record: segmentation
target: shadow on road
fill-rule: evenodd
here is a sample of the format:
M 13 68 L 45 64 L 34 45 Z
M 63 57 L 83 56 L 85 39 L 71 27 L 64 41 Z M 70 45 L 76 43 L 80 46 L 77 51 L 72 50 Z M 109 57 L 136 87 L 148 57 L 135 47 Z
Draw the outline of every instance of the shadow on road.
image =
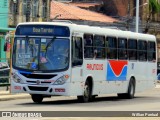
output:
M 61 100 L 63 99 L 56 100 L 58 99 L 54 100 L 52 100 L 52 98 L 47 99 L 47 101 L 46 101 L 45 97 L 42 103 L 36 103 L 32 102 L 19 104 L 17 105 L 28 105 L 26 106 L 31 105 L 60 105 L 75 104 L 79 104 L 83 103 L 79 101 L 75 98 L 71 99 L 72 98 L 68 99 L 64 100 L 66 99 Z M 104 102 L 109 101 L 107 102 L 120 101 L 127 101 L 125 100 L 130 101 L 132 101 L 136 99 L 140 98 L 142 97 L 136 97 L 133 99 L 122 99 L 116 96 L 112 96 L 108 97 L 96 97 L 94 100 L 94 101 L 88 103 L 84 103 L 82 104 L 96 103 L 100 102 Z

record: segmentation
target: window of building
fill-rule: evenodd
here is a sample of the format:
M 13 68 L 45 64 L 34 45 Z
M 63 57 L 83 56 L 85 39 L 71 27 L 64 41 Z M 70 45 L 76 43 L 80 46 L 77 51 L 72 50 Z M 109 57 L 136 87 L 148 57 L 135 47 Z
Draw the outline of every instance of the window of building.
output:
M 23 0 L 22 7 L 23 5 L 23 15 L 26 15 L 27 11 L 27 0 Z
M 9 4 L 11 5 L 9 5 L 10 9 L 10 13 L 13 14 L 14 10 L 14 4 L 12 0 L 11 0 Z
M 147 42 L 143 40 L 139 40 L 138 43 L 138 57 L 139 61 L 147 61 Z
M 18 10 L 19 2 L 18 1 L 14 2 L 15 1 L 11 0 L 9 4 L 10 4 L 10 13 L 13 14 L 18 14 Z
M 135 39 L 129 39 L 128 42 L 128 56 L 129 60 L 137 60 L 137 40 Z
M 47 18 L 47 1 L 45 0 L 43 0 L 42 9 L 42 16 L 43 18 Z
M 32 11 L 32 15 L 33 17 L 37 17 L 38 13 L 38 0 L 34 0 L 33 3 Z
M 93 40 L 93 44 L 94 48 L 93 47 L 94 51 L 94 58 L 105 58 L 105 37 L 104 36 L 96 35 L 95 35 Z
M 106 54 L 108 55 L 106 55 L 108 59 L 117 59 L 117 38 L 115 37 L 107 37 L 106 40 L 106 45 L 107 49 L 106 47 Z

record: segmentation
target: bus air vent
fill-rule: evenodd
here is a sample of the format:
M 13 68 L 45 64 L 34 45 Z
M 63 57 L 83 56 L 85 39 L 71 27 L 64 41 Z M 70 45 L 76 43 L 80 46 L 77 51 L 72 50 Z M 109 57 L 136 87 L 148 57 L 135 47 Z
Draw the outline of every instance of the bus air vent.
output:
M 26 78 L 39 79 L 50 79 L 58 75 L 54 74 L 31 74 L 23 73 L 19 73 L 22 75 L 26 77 Z
M 29 89 L 33 91 L 47 91 L 48 89 L 48 87 L 38 87 L 32 86 L 28 86 Z

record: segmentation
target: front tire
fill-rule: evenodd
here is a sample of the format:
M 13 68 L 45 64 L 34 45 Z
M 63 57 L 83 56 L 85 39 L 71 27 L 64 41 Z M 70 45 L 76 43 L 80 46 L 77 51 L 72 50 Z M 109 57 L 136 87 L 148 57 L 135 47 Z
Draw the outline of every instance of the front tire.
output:
M 92 90 L 91 85 L 90 86 L 88 79 L 85 84 L 83 96 L 77 96 L 78 100 L 78 101 L 83 102 L 88 102 L 92 101 L 92 92 L 91 94 Z
M 43 96 L 38 94 L 32 94 L 31 97 L 33 101 L 33 102 L 38 103 L 42 103 L 43 99 Z

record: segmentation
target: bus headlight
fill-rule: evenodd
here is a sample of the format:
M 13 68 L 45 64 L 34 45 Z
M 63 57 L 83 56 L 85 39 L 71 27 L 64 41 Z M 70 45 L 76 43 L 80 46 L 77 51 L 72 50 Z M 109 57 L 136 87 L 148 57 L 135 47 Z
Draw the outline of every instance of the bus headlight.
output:
M 68 80 L 69 76 L 70 75 L 65 75 L 56 80 L 53 84 L 56 85 L 62 85 L 63 84 Z
M 23 83 L 22 79 L 18 76 L 19 75 L 14 74 L 13 73 L 12 78 L 16 83 Z

